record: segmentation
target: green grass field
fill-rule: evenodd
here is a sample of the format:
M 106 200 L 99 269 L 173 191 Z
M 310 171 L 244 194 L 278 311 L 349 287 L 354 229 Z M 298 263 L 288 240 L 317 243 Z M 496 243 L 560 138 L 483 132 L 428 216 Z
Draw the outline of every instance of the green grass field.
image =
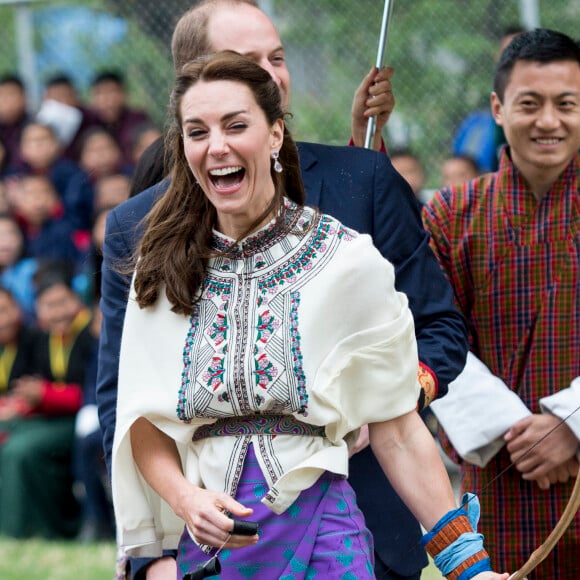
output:
M 0 538 L 0 579 L 8 580 L 113 580 L 115 563 L 116 550 L 114 544 L 108 543 L 92 544 L 88 545 L 71 542 L 51 542 L 36 540 L 19 541 Z M 440 580 L 443 576 L 431 565 L 422 575 L 422 580 Z
M 36 540 L 19 541 L 2 538 L 0 542 L 0 579 L 8 580 L 113 580 L 114 576 L 116 549 L 113 543 L 103 543 L 88 545 L 71 542 L 52 542 Z

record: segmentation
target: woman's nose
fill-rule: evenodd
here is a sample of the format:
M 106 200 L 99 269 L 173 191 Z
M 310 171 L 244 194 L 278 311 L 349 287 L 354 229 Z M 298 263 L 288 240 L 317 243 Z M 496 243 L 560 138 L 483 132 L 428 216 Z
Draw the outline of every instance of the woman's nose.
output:
M 226 140 L 225 135 L 221 134 L 212 135 L 210 138 L 209 154 L 215 157 L 222 157 L 227 154 L 228 150 L 227 140 Z

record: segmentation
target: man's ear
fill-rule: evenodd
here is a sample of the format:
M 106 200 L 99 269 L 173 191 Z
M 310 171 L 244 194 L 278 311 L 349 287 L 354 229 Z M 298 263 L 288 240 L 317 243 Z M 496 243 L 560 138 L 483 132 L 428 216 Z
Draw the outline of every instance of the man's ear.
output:
M 499 97 L 496 92 L 492 92 L 490 98 L 490 102 L 491 112 L 493 117 L 498 125 L 502 127 L 503 121 L 503 106 L 501 102 Z

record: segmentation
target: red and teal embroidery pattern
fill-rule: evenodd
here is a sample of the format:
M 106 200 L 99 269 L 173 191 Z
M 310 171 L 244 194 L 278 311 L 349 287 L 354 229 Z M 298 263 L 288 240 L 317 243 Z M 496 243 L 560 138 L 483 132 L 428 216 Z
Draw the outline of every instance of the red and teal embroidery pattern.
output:
M 300 302 L 300 292 L 291 292 L 291 299 L 290 327 L 291 339 L 291 350 L 292 354 L 293 368 L 298 384 L 298 392 L 300 404 L 300 414 L 307 416 L 308 397 L 305 374 L 303 368 L 303 359 L 300 344 L 300 336 L 298 328 L 298 309 Z
M 308 407 L 308 388 L 301 346 L 300 323 L 301 288 L 318 275 L 316 264 L 343 242 L 357 235 L 330 218 L 288 203 L 281 219 L 289 229 L 273 225 L 238 244 L 234 244 L 216 234 L 212 248 L 221 253 L 209 261 L 208 271 L 201 297 L 193 310 L 183 352 L 183 368 L 177 410 L 180 420 L 189 421 L 195 417 L 219 417 L 257 413 L 297 414 L 306 416 Z

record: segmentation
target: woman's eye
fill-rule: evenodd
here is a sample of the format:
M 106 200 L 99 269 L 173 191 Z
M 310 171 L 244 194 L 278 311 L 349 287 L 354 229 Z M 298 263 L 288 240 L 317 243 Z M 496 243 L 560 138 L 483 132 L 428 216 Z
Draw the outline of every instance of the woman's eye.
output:
M 206 132 L 200 129 L 192 129 L 187 132 L 188 137 L 193 139 L 200 138 L 205 135 Z

